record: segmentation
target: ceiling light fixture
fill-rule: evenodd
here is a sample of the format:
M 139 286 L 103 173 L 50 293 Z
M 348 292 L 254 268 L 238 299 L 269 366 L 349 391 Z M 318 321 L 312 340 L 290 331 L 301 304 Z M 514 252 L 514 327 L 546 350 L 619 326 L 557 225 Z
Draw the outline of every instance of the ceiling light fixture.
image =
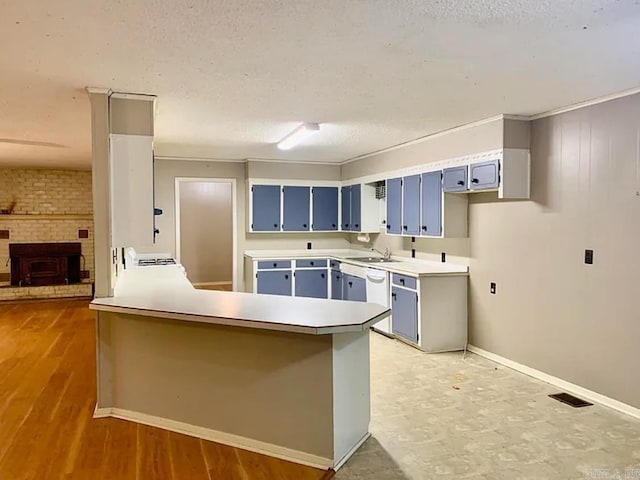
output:
M 318 132 L 320 128 L 318 123 L 304 123 L 298 127 L 281 140 L 277 145 L 280 150 L 288 150 L 294 147 L 302 142 L 306 139 L 313 134 Z

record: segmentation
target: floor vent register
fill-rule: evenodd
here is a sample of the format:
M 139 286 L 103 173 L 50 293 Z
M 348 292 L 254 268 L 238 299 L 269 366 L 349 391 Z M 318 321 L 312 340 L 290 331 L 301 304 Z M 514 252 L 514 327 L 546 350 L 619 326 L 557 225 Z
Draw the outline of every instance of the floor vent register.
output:
M 593 404 L 567 393 L 563 393 L 553 394 L 549 395 L 549 397 L 576 408 L 584 407 L 588 406 L 592 406 Z

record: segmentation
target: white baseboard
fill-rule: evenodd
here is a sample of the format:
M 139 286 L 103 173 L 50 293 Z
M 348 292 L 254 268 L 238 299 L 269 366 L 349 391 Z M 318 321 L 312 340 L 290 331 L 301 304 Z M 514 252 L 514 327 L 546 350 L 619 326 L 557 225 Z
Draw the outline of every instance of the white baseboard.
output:
M 94 418 L 100 418 L 111 417 L 126 420 L 183 434 L 266 455 L 324 470 L 328 469 L 333 467 L 333 460 L 280 446 L 240 436 L 218 431 L 181 422 L 118 408 L 101 408 L 95 407 Z
M 349 459 L 360 447 L 371 435 L 368 431 L 344 456 L 344 457 L 337 462 L 333 468 L 337 472 Z
M 467 350 L 480 356 L 532 377 L 555 386 L 563 390 L 595 403 L 608 407 L 636 418 L 640 419 L 640 409 L 585 388 L 535 369 L 482 349 L 472 345 L 468 345 Z

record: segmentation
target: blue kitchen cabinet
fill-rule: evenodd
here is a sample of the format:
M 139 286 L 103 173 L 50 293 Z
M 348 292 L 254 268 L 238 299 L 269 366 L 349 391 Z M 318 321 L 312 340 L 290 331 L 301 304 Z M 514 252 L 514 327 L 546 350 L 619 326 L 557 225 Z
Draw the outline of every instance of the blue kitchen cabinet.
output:
M 291 296 L 292 292 L 292 274 L 291 270 L 274 270 L 270 271 L 257 271 L 257 294 L 265 294 Z
M 295 296 L 300 297 L 323 298 L 328 298 L 328 288 L 327 269 L 310 269 L 308 270 L 296 270 L 295 275 Z
M 401 336 L 414 343 L 418 343 L 418 299 L 417 292 L 397 287 L 392 287 L 392 329 L 394 334 Z
M 351 220 L 350 231 L 360 231 L 361 229 L 361 190 L 361 184 L 356 184 L 351 186 L 350 190 L 351 196 Z
M 310 227 L 310 187 L 298 186 L 285 186 L 283 189 L 283 231 L 308 231 Z
M 402 178 L 394 178 L 386 181 L 386 225 L 387 233 L 394 234 L 402 234 Z
M 331 299 L 338 300 L 343 300 L 343 277 L 342 272 L 333 270 L 330 272 L 331 280 L 330 279 L 331 287 Z
M 422 193 L 421 204 L 421 236 L 435 236 L 437 237 L 442 235 L 442 203 L 443 199 L 442 184 L 442 172 L 436 171 L 422 174 L 421 189 Z
M 470 190 L 476 190 L 493 188 L 497 188 L 499 185 L 499 160 L 494 160 L 490 161 L 469 165 L 469 175 L 471 179 L 469 186 Z
M 420 213 L 421 175 L 413 175 L 404 178 L 402 184 L 402 209 L 403 219 L 402 234 L 409 235 L 420 235 Z
M 363 302 L 367 302 L 366 289 L 366 283 L 365 279 L 357 277 L 350 275 L 343 274 L 343 300 Z
M 333 231 L 338 230 L 338 218 L 339 214 L 338 207 L 338 187 L 312 187 L 313 223 L 312 228 L 316 231 Z
M 343 186 L 341 189 L 341 199 L 342 203 L 341 208 L 342 219 L 341 222 L 341 229 L 344 231 L 351 231 L 351 186 Z
M 468 171 L 468 166 L 461 166 L 449 168 L 443 170 L 443 188 L 444 192 L 462 192 L 467 191 L 468 187 L 467 177 Z
M 280 231 L 280 215 L 281 205 L 280 186 L 274 185 L 253 185 L 252 190 L 252 231 Z

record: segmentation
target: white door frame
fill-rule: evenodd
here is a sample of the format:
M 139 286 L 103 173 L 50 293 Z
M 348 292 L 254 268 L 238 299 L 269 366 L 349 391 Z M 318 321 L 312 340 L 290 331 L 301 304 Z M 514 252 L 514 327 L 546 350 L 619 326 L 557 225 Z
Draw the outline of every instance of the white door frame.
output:
M 180 239 L 180 183 L 185 182 L 224 183 L 231 183 L 232 211 L 232 285 L 233 291 L 237 291 L 238 286 L 237 269 L 237 182 L 236 178 L 220 178 L 198 177 L 175 177 L 175 229 L 176 259 L 180 264 L 180 248 L 181 244 Z

